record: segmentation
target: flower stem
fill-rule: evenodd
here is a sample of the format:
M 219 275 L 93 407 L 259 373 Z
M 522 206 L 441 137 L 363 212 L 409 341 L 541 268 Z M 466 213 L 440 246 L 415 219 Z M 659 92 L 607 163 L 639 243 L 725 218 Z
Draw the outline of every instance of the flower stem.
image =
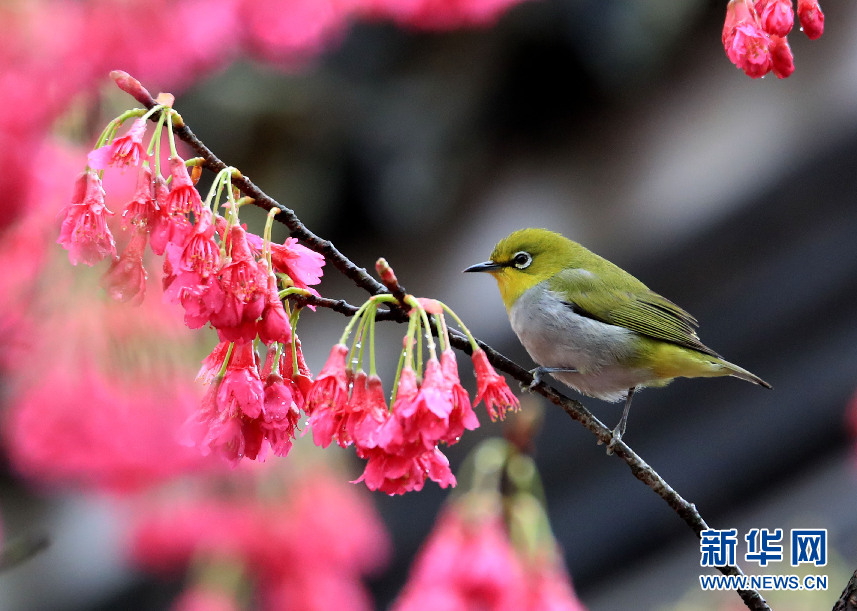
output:
M 444 310 L 448 312 L 452 316 L 456 323 L 466 335 L 470 343 L 473 350 L 475 351 L 479 349 L 479 347 L 475 339 L 468 329 L 462 321 L 454 311 L 445 304 L 439 302 Z

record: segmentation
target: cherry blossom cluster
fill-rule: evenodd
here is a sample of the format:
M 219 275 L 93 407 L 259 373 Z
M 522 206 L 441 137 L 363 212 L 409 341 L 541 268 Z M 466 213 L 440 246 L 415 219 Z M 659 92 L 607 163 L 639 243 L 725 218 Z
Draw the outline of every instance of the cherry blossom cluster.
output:
M 477 429 L 479 423 L 467 392 L 460 383 L 455 355 L 449 344 L 445 313 L 451 315 L 471 340 L 478 387 L 475 404 L 483 400 L 492 419 L 503 418 L 507 409 L 516 410 L 520 406 L 501 375 L 497 374 L 458 317 L 444 304 L 435 300 L 405 296 L 405 303 L 410 307 L 408 329 L 404 341 L 389 407 L 375 365 L 374 326 L 378 305 L 396 300 L 391 294 L 371 297 L 349 323 L 308 393 L 305 405 L 315 444 L 325 447 L 336 441 L 342 448 L 354 444 L 358 456 L 367 460 L 364 472 L 357 481 L 363 481 L 369 489 L 395 494 L 422 489 L 427 477 L 443 487 L 456 484 L 448 462 L 438 445 L 455 445 L 465 430 Z M 440 346 L 440 356 L 431 332 L 430 315 L 434 320 Z M 355 340 L 350 350 L 346 342 L 356 326 Z M 428 359 L 423 359 L 423 334 L 428 352 Z M 368 360 L 368 375 L 364 368 L 364 360 Z M 382 259 L 378 267 L 386 267 Z
M 730 61 L 752 78 L 760 78 L 772 71 L 779 78 L 786 78 L 794 72 L 793 54 L 786 38 L 794 26 L 794 13 L 792 0 L 729 0 L 722 36 L 724 48 Z M 824 28 L 824 15 L 817 0 L 797 0 L 797 12 L 802 31 L 812 40 L 821 36 Z
M 208 325 L 216 329 L 221 341 L 204 363 L 198 378 L 209 386 L 199 411 L 186 424 L 183 438 L 206 454 L 215 451 L 235 463 L 242 457 L 263 458 L 268 447 L 277 456 L 289 452 L 304 398 L 298 382 L 309 380 L 309 372 L 300 353 L 300 343 L 291 328 L 297 316 L 282 300 L 290 292 L 318 295 L 310 286 L 319 283 L 325 258 L 288 237 L 283 244 L 271 244 L 270 233 L 274 210 L 269 214 L 264 237 L 249 233 L 239 221 L 239 208 L 247 201 L 238 199 L 231 182 L 237 171 L 229 167 L 217 175 L 204 202 L 184 161 L 176 152 L 172 124 L 181 118 L 165 104 L 148 110 L 132 109 L 109 123 L 88 159 L 88 166 L 76 183 L 71 202 L 64 209 L 59 241 L 68 251 L 71 262 L 92 265 L 107 257 L 111 262 L 103 281 L 109 295 L 120 301 L 140 302 L 147 286 L 144 254 L 147 244 L 155 255 L 163 256 L 164 300 L 183 307 L 185 324 L 193 330 Z M 139 166 L 135 193 L 122 212 L 121 223 L 131 235 L 120 255 L 107 219 L 114 214 L 106 208 L 101 175 L 108 167 Z M 161 175 L 159 147 L 166 124 L 171 152 L 168 159 L 169 177 Z M 143 146 L 149 117 L 161 110 L 160 117 L 148 146 Z M 255 342 L 268 347 L 264 368 L 255 349 Z M 134 122 L 124 135 L 116 137 L 117 130 L 130 118 Z

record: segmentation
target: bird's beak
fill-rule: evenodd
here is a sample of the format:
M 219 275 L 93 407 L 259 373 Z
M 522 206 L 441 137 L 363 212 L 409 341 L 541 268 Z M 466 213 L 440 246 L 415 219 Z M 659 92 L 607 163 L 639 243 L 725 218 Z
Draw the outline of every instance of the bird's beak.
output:
M 491 272 L 496 271 L 502 269 L 503 266 L 492 261 L 488 261 L 473 265 L 463 270 L 464 273 L 473 272 Z

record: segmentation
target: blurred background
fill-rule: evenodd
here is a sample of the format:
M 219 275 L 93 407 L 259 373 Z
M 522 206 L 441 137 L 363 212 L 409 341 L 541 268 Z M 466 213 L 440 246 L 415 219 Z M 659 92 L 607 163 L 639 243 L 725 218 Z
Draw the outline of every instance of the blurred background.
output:
M 512 333 L 493 280 L 459 273 L 464 267 L 487 259 L 495 242 L 518 227 L 539 226 L 557 230 L 613 261 L 698 317 L 703 342 L 772 383 L 772 392 L 732 379 L 682 381 L 635 396 L 626 441 L 716 528 L 826 528 L 830 551 L 828 592 L 769 595 L 774 609 L 830 609 L 857 564 L 857 474 L 848 410 L 857 383 L 857 208 L 851 203 L 857 179 L 857 5 L 825 4 L 826 33 L 812 43 L 796 30 L 789 36 L 797 69 L 789 79 L 750 80 L 726 59 L 720 37 L 726 2 L 647 0 L 406 1 L 176 2 L 16 0 L 4 4 L 0 50 L 3 262 L 2 379 L 4 457 L 0 505 L 4 543 L 28 549 L 49 538 L 48 548 L 0 573 L 0 610 L 168 608 L 183 584 L 180 572 L 160 579 L 128 559 L 133 521 L 145 499 L 170 504 L 196 484 L 181 483 L 187 468 L 213 470 L 168 444 L 178 418 L 152 408 L 180 401 L 148 380 L 175 380 L 184 406 L 197 401 L 189 381 L 215 341 L 168 322 L 154 282 L 145 306 L 124 315 L 105 301 L 96 272 L 72 267 L 56 242 L 56 217 L 103 124 L 134 103 L 108 80 L 110 69 L 126 69 L 152 91 L 173 91 L 183 118 L 207 145 L 363 267 L 385 256 L 409 292 L 446 301 L 468 324 L 473 333 L 527 368 L 532 364 Z M 670 509 L 579 426 L 554 406 L 525 397 L 525 410 L 543 410 L 543 424 L 531 447 L 544 484 L 549 516 L 580 601 L 591 609 L 741 609 L 737 595 L 699 592 L 699 542 Z M 429 482 L 423 491 L 392 498 L 351 486 L 375 540 L 385 538 L 375 567 L 360 567 L 376 609 L 390 606 L 448 493 Z M 324 461 L 338 482 L 356 478 L 362 467 L 351 451 L 314 452 L 307 436 L 284 462 L 288 482 Z M 310 367 L 317 373 L 347 321 L 337 313 L 305 313 L 298 328 Z M 474 444 L 503 430 L 481 414 L 482 427 L 448 450 L 454 471 Z M 329 267 L 319 292 L 358 303 L 365 297 Z M 403 330 L 390 323 L 382 332 L 391 376 Z M 584 398 L 582 402 L 611 428 L 619 420 L 619 406 Z M 742 563 L 748 574 L 799 572 L 785 563 L 764 569 Z M 145 423 L 126 407 L 149 391 Z M 114 385 L 94 391 L 93 370 Z M 230 478 L 259 482 L 239 469 Z M 164 459 L 153 473 L 151 454 Z

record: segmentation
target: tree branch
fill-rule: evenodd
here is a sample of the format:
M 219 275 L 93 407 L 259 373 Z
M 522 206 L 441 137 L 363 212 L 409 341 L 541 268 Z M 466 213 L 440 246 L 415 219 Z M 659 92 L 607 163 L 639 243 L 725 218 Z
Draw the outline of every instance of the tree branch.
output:
M 232 179 L 241 192 L 255 200 L 255 204 L 266 210 L 276 208 L 281 211 L 275 218 L 287 226 L 292 235 L 320 254 L 338 270 L 358 286 L 372 295 L 390 292 L 402 302 L 405 292 L 392 273 L 385 278 L 383 268 L 378 270 L 387 286 L 378 282 L 344 255 L 329 241 L 321 238 L 309 230 L 291 209 L 284 206 L 266 194 L 244 175 Z M 614 444 L 614 455 L 626 463 L 634 476 L 657 493 L 692 530 L 699 538 L 701 532 L 709 528 L 694 504 L 684 499 L 650 466 L 623 441 Z M 541 382 L 532 389 L 562 409 L 596 436 L 599 444 L 609 444 L 613 433 L 579 402 L 564 395 Z M 185 142 L 204 160 L 203 166 L 216 173 L 228 166 L 206 147 L 183 122 L 179 121 L 173 132 Z M 483 349 L 492 365 L 527 387 L 533 382 L 533 376 L 526 370 L 483 342 L 477 340 L 478 345 Z M 111 75 L 120 87 L 149 109 L 159 103 L 134 79 L 122 71 L 114 71 Z M 342 300 L 335 300 L 311 296 L 293 295 L 288 298 L 298 304 L 325 307 L 347 316 L 353 316 L 358 308 Z M 771 611 L 763 597 L 756 590 L 739 590 L 738 593 L 748 608 L 755 611 Z M 408 318 L 403 308 L 395 304 L 390 310 L 378 312 L 377 318 L 407 323 Z M 470 343 L 462 333 L 450 329 L 450 342 L 454 347 L 467 354 L 473 353 Z M 739 566 L 724 566 L 717 569 L 724 575 L 744 575 Z M 151 120 L 158 120 L 156 112 Z

